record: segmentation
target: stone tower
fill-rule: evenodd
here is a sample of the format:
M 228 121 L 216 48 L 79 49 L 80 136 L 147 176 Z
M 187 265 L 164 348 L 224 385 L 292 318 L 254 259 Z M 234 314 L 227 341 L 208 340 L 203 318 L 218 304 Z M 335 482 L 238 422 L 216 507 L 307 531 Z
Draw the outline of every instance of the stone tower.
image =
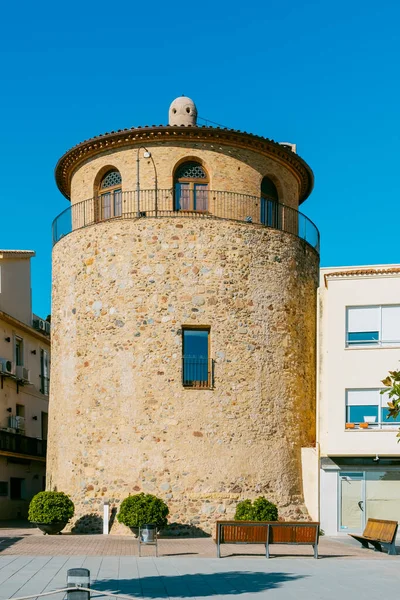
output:
M 70 494 L 76 506 L 76 529 L 91 530 L 106 498 L 115 508 L 128 493 L 149 492 L 163 498 L 170 507 L 170 522 L 210 531 L 216 518 L 232 517 L 238 500 L 264 495 L 278 505 L 282 519 L 306 515 L 302 482 L 301 449 L 315 446 L 315 384 L 316 294 L 319 261 L 317 228 L 297 209 L 313 190 L 312 170 L 289 146 L 236 130 L 197 126 L 197 109 L 191 100 L 182 96 L 171 103 L 169 126 L 147 126 L 107 133 L 78 144 L 60 159 L 55 170 L 58 187 L 72 205 L 53 221 L 52 383 L 51 387 L 47 486 Z

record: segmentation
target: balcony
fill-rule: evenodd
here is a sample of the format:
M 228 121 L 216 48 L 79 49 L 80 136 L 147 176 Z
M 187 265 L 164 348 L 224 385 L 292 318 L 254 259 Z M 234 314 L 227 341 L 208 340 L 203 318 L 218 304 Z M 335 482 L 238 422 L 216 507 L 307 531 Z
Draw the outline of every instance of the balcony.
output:
M 183 356 L 182 361 L 182 384 L 184 387 L 198 389 L 212 389 L 214 386 L 214 361 L 211 359 L 199 357 L 187 356 Z
M 314 223 L 299 211 L 271 199 L 232 192 L 207 190 L 202 192 L 201 200 L 196 210 L 187 210 L 176 202 L 173 189 L 128 191 L 103 198 L 92 198 L 72 205 L 55 218 L 52 225 L 53 245 L 74 230 L 112 219 L 130 219 L 172 217 L 180 217 L 200 219 L 220 219 L 244 223 L 248 226 L 263 226 L 290 233 L 303 240 L 319 253 L 319 232 Z
M 40 458 L 45 460 L 47 447 L 47 441 L 29 437 L 15 433 L 12 433 L 4 430 L 0 430 L 0 454 L 13 455 L 20 455 Z

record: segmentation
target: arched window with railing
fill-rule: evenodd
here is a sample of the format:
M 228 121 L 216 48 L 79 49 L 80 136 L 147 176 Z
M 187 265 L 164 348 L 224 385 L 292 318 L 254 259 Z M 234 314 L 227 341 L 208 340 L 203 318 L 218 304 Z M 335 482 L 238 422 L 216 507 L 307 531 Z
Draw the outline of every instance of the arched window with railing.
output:
M 105 173 L 100 181 L 97 193 L 99 201 L 99 215 L 101 220 L 108 219 L 114 217 L 118 217 L 122 215 L 122 180 L 120 172 L 115 169 L 111 169 Z
M 279 228 L 280 219 L 279 200 L 278 192 L 276 187 L 272 180 L 268 177 L 263 177 L 261 184 L 261 223 L 268 226 Z
M 208 212 L 208 200 L 209 178 L 207 173 L 203 166 L 197 161 L 188 161 L 179 165 L 174 174 L 174 210 L 181 211 L 189 211 Z

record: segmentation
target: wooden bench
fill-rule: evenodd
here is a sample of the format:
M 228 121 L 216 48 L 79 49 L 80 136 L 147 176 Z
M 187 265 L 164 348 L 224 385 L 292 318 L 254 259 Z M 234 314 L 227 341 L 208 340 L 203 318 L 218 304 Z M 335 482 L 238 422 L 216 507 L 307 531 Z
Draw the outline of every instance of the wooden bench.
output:
M 222 543 L 245 544 L 264 544 L 266 549 L 266 558 L 270 557 L 269 545 L 273 544 L 281 544 L 312 545 L 314 550 L 314 558 L 318 558 L 319 522 L 298 522 L 294 521 L 286 522 L 273 521 L 269 522 L 239 521 L 216 521 L 216 528 L 217 557 L 221 558 L 220 547 Z
M 382 551 L 382 546 L 387 547 L 388 553 L 390 555 L 397 555 L 395 541 L 399 522 L 387 520 L 369 518 L 364 531 L 362 535 L 348 534 L 349 535 L 361 543 L 364 548 L 369 548 L 369 543 L 374 547 L 375 551 Z

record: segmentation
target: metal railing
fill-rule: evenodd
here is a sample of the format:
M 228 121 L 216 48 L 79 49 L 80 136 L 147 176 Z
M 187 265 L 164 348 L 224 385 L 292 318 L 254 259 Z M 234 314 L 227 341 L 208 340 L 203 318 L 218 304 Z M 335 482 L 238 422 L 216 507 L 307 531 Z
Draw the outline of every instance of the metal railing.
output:
M 41 457 L 46 457 L 47 441 L 34 438 L 2 430 L 0 430 L 0 451 L 4 451 L 12 453 L 34 456 Z
M 319 251 L 319 231 L 311 220 L 299 211 L 270 199 L 233 192 L 206 190 L 202 191 L 200 200 L 190 196 L 190 192 L 184 197 L 177 200 L 173 189 L 129 191 L 122 192 L 115 201 L 115 196 L 110 195 L 105 199 L 99 196 L 72 205 L 55 218 L 52 225 L 53 245 L 66 235 L 77 229 L 113 219 L 133 219 L 153 217 L 184 217 L 206 219 L 225 219 L 250 224 L 261 225 L 293 234 L 306 242 L 317 251 Z
M 197 356 L 182 356 L 182 383 L 184 387 L 187 387 L 199 389 L 209 389 L 214 387 L 214 360 Z

